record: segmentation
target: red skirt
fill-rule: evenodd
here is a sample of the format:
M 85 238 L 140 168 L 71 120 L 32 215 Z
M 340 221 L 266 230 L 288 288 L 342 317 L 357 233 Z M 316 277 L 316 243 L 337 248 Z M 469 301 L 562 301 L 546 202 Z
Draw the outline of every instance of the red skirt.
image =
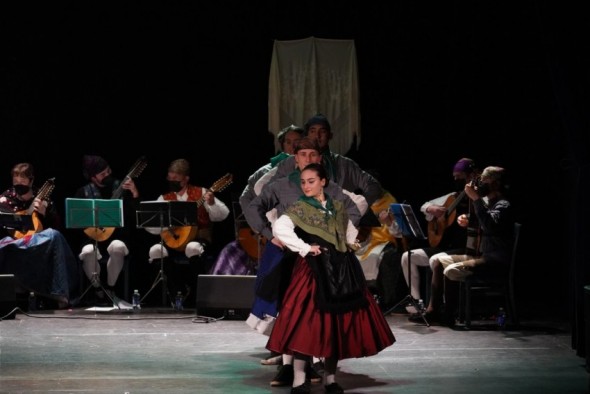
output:
M 339 359 L 366 357 L 374 355 L 395 342 L 395 338 L 383 314 L 368 289 L 364 290 L 369 306 L 352 311 L 343 313 L 333 313 L 320 311 L 315 304 L 315 278 L 309 266 L 304 258 L 298 256 L 293 272 L 291 281 L 285 295 L 277 318 L 267 344 L 267 349 L 282 354 L 289 354 L 298 353 L 318 357 L 329 357 Z

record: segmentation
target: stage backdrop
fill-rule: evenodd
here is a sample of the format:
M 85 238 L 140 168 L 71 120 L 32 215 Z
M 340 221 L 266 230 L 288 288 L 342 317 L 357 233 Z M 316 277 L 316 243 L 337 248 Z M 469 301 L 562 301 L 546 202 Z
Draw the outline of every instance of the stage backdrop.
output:
M 322 39 L 312 37 L 300 40 L 280 41 L 275 40 L 271 63 L 269 82 L 269 130 L 276 135 L 283 128 L 293 124 L 303 127 L 304 122 L 318 112 L 324 114 L 330 121 L 334 135 L 330 143 L 331 150 L 337 153 L 346 154 L 356 141 L 357 146 L 360 142 L 360 124 L 357 64 L 354 40 Z

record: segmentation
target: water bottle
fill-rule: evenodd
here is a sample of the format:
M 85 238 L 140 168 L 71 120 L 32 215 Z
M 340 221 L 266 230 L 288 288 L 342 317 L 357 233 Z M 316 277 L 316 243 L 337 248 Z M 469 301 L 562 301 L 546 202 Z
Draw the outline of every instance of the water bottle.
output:
M 496 319 L 497 325 L 499 329 L 503 329 L 505 328 L 506 320 L 506 314 L 504 308 L 500 307 L 497 314 Z
M 135 289 L 132 296 L 132 308 L 136 310 L 141 309 L 140 304 L 140 294 L 138 290 L 136 289 Z
M 178 291 L 176 296 L 175 303 L 175 310 L 180 311 L 184 310 L 183 309 L 183 297 L 181 292 L 179 291 Z
M 37 306 L 37 301 L 36 296 L 34 292 L 30 292 L 29 294 L 28 301 L 28 311 L 31 312 L 37 311 L 38 307 Z

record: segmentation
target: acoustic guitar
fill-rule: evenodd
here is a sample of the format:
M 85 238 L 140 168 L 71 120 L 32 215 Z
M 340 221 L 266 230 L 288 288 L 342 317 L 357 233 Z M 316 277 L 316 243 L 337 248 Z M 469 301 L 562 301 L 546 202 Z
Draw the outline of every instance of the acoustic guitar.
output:
M 18 212 L 17 214 L 31 215 L 33 223 L 33 228 L 26 231 L 20 231 L 16 230 L 11 234 L 13 238 L 18 239 L 25 237 L 23 236 L 31 235 L 38 232 L 43 230 L 43 226 L 39 217 L 38 212 L 34 210 L 34 205 L 32 202 L 28 209 Z M 47 201 L 55 187 L 55 178 L 49 178 L 43 185 L 39 190 L 35 197 L 43 201 Z
M 238 241 L 240 245 L 251 259 L 256 262 L 260 261 L 264 248 L 266 245 L 267 239 L 263 236 L 255 232 L 249 227 L 243 227 L 238 230 Z
M 146 158 L 142 156 L 136 161 L 128 173 L 120 184 L 117 188 L 112 194 L 111 199 L 120 199 L 122 196 L 124 190 L 122 186 L 125 181 L 129 179 L 136 178 L 141 174 L 147 165 Z M 87 236 L 96 241 L 99 242 L 105 241 L 111 237 L 116 228 L 117 227 L 90 227 L 83 230 Z
M 445 214 L 428 222 L 428 239 L 430 247 L 437 247 L 442 239 L 445 230 L 452 225 L 456 217 L 456 208 L 466 194 L 464 190 L 457 196 L 450 195 L 446 200 L 443 206 L 447 208 Z
M 187 244 L 195 239 L 198 232 L 198 226 L 173 226 L 166 229 L 161 232 L 161 236 L 164 242 L 169 248 L 180 251 L 184 250 Z M 208 190 L 215 193 L 223 190 L 233 182 L 233 174 L 228 173 L 215 182 Z M 197 204 L 197 210 L 204 202 L 204 195 L 194 203 Z

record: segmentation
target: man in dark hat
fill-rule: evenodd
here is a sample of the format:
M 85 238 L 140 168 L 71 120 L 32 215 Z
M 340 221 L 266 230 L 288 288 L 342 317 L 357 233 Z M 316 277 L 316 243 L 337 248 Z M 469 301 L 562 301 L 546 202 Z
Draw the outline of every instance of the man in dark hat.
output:
M 365 171 L 353 160 L 345 156 L 332 152 L 329 147 L 329 141 L 332 139 L 333 133 L 330 123 L 323 114 L 319 113 L 310 118 L 304 125 L 304 136 L 317 140 L 321 155 L 321 161 L 328 172 L 330 181 L 335 182 L 344 189 L 350 192 L 359 192 L 365 198 L 368 207 L 383 196 L 383 189 L 379 181 L 369 173 Z M 289 157 L 276 166 L 276 171 L 267 173 L 270 178 L 269 182 L 288 175 L 297 167 L 293 157 Z
M 134 166 L 130 175 L 121 181 L 113 177 L 111 168 L 105 159 L 96 155 L 84 155 L 82 163 L 83 175 L 89 182 L 76 191 L 74 198 L 85 199 L 123 199 L 124 227 L 94 227 L 83 230 L 86 236 L 82 242 L 81 250 L 79 257 L 83 264 L 84 272 L 96 290 L 97 304 L 112 304 L 120 309 L 130 309 L 131 305 L 117 296 L 115 290 L 119 276 L 124 267 L 125 259 L 130 253 L 129 241 L 131 241 L 130 232 L 135 230 L 135 216 L 139 203 L 139 191 L 133 179 L 145 167 L 145 163 L 140 160 Z M 101 265 L 106 258 L 106 279 L 102 274 Z M 103 294 L 103 288 L 107 294 Z

